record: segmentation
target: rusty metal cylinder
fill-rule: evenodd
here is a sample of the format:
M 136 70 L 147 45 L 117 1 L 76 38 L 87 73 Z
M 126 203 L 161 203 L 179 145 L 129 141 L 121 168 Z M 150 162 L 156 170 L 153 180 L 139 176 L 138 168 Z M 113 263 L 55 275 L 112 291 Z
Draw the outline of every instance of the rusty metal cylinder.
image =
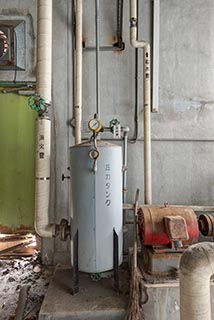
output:
M 212 237 L 214 236 L 214 216 L 210 214 L 203 214 L 199 216 L 199 220 L 198 221 L 199 225 L 199 229 L 201 233 L 205 236 Z
M 172 245 L 172 240 L 169 235 L 166 229 L 166 223 L 165 225 L 166 218 L 174 217 L 178 217 L 184 220 L 186 231 L 189 238 L 182 242 L 184 247 L 197 242 L 199 233 L 198 224 L 197 218 L 194 211 L 190 208 L 184 207 L 172 207 L 168 206 L 166 207 L 156 207 L 140 208 L 138 211 L 138 219 L 139 235 L 141 239 L 143 245 L 154 246 L 168 246 Z

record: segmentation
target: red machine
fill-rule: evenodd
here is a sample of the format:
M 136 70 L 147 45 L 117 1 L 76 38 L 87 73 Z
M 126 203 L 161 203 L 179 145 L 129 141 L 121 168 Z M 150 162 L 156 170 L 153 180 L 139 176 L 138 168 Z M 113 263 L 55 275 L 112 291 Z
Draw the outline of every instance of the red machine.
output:
M 156 207 L 140 208 L 138 211 L 138 221 L 139 235 L 143 245 L 146 246 L 152 246 L 158 248 L 163 247 L 167 250 L 172 249 L 175 247 L 186 247 L 191 244 L 197 242 L 199 233 L 198 224 L 197 218 L 194 212 L 191 208 L 180 207 L 173 207 L 168 206 L 164 207 Z
M 142 259 L 145 270 L 150 273 L 156 273 L 167 272 L 178 267 L 181 255 L 184 249 L 190 245 L 198 241 L 199 232 L 198 221 L 195 213 L 190 207 L 171 207 L 167 205 L 162 207 L 145 207 L 138 209 L 138 225 L 139 235 L 142 245 Z

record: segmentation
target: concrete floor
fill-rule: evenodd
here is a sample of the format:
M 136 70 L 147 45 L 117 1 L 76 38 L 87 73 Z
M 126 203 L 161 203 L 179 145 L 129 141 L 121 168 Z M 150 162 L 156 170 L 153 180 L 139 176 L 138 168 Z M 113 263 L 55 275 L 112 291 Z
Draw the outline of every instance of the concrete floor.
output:
M 120 273 L 120 292 L 118 295 L 113 289 L 113 278 L 103 278 L 98 282 L 93 282 L 91 279 L 89 274 L 80 273 L 80 292 L 73 297 L 71 293 L 72 287 L 72 269 L 59 267 L 56 270 L 52 281 L 45 296 L 39 315 L 39 320 L 92 320 L 111 320 L 109 319 L 117 320 L 121 320 L 125 317 L 129 293 L 129 278 L 127 268 L 121 268 Z

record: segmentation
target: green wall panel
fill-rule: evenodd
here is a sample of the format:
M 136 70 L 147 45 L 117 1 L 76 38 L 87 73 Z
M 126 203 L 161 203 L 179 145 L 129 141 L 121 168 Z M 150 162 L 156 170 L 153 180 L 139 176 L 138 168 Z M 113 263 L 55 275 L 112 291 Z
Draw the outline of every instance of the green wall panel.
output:
M 34 154 L 35 144 L 35 123 L 36 113 L 29 108 L 27 102 L 27 98 L 16 94 L 3 94 L 0 89 L 0 231 L 2 232 L 7 231 L 7 232 L 19 230 L 29 230 L 33 229 L 34 201 L 34 178 L 35 158 Z

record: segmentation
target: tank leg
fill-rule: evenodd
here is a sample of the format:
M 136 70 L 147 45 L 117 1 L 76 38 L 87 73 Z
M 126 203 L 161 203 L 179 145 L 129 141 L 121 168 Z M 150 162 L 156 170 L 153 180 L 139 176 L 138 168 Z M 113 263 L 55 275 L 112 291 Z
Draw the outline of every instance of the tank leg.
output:
M 79 292 L 79 281 L 78 264 L 78 230 L 77 230 L 75 235 L 73 239 L 73 285 L 72 294 L 74 295 Z
M 113 230 L 113 247 L 114 245 L 113 252 L 113 257 L 114 275 L 114 289 L 117 293 L 119 290 L 119 260 L 118 253 L 119 255 L 118 240 L 118 236 L 114 228 Z

